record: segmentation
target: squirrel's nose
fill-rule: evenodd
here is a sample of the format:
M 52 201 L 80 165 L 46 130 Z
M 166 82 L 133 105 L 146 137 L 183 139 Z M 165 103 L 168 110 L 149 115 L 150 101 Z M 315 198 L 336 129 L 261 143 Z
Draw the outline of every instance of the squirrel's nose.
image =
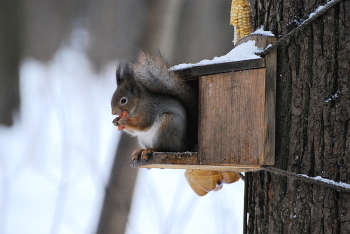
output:
M 112 107 L 112 115 L 121 115 L 123 111 L 120 109 L 116 107 Z

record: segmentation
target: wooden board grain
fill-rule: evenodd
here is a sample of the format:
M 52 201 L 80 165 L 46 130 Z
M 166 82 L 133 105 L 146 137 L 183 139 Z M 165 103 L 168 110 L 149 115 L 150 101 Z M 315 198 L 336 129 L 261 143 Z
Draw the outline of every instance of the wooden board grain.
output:
M 157 164 L 145 163 L 137 167 L 140 168 L 148 168 L 169 169 L 182 169 L 199 170 L 203 170 L 224 171 L 231 171 L 236 173 L 245 172 L 253 172 L 258 171 L 262 169 L 259 165 L 250 165 L 230 164 L 226 164 L 220 165 L 222 164 L 204 165 L 192 165 L 182 164 L 184 165 L 178 164 Z
M 194 66 L 189 68 L 174 70 L 172 70 L 183 78 L 183 79 L 187 80 L 196 79 L 200 76 L 228 72 L 245 70 L 250 69 L 255 69 L 265 67 L 265 59 L 263 58 L 259 58 L 257 59 L 245 60 L 232 62 L 222 63 L 211 64 L 198 66 Z
M 199 98 L 200 102 L 199 113 L 199 147 L 200 163 L 204 164 L 209 163 L 221 163 L 249 165 L 261 165 L 264 161 L 264 152 L 266 132 L 265 111 L 266 106 L 265 87 L 265 80 L 266 68 L 248 70 L 200 77 L 199 87 L 200 91 Z
M 132 167 L 147 168 L 175 169 L 188 169 L 211 170 L 218 170 L 239 172 L 254 171 L 260 170 L 262 168 L 258 165 L 249 165 L 227 164 L 199 164 L 198 159 L 199 161 L 197 152 L 154 152 L 152 157 L 145 161 L 137 160 L 133 161 L 131 164 Z
M 165 164 L 184 165 L 194 165 L 199 164 L 197 152 L 154 152 L 151 157 L 147 160 L 146 161 L 136 160 L 132 161 L 131 164 L 132 167 L 140 167 L 144 165 L 153 164 L 157 164 L 161 165 Z
M 265 120 L 266 130 L 264 160 L 263 160 L 265 165 L 275 165 L 275 137 L 276 115 L 276 89 L 277 67 L 276 65 L 277 61 L 277 51 L 278 50 L 274 49 L 265 57 L 266 61 L 266 71 L 265 94 Z M 275 42 L 277 38 L 269 38 L 268 42 L 271 44 Z
M 269 36 L 261 34 L 251 34 L 249 35 L 244 37 L 239 40 L 235 45 L 235 47 L 239 46 L 239 45 L 248 41 L 251 40 L 255 41 L 255 45 L 261 50 L 265 49 L 268 45 L 271 45 L 276 42 L 276 38 L 273 36 Z

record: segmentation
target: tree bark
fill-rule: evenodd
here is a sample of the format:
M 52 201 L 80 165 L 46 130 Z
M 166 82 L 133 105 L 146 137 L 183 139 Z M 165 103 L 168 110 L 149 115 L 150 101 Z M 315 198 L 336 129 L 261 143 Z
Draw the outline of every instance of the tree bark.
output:
M 13 114 L 19 107 L 19 88 L 18 69 L 22 44 L 20 40 L 21 32 L 21 1 L 17 0 L 4 2 L 0 2 L 0 124 L 9 126 L 13 124 Z
M 125 233 L 127 223 L 132 200 L 132 195 L 137 174 L 137 170 L 129 166 L 130 162 L 130 156 L 135 149 L 137 149 L 137 141 L 124 133 L 121 137 L 116 155 L 111 173 L 110 179 L 107 187 L 97 232 L 101 234 L 116 233 L 120 234 Z
M 307 175 L 312 177 L 319 176 L 336 181 L 350 183 L 350 162 L 349 158 L 350 152 L 350 63 L 349 59 L 350 49 L 350 1 L 342 1 L 304 29 L 296 34 L 278 48 L 278 62 L 276 116 L 276 167 L 289 171 Z M 248 173 L 246 183 L 248 183 L 247 194 L 248 203 L 247 210 L 248 215 L 247 228 L 247 233 L 350 233 L 350 194 L 337 192 L 336 190 L 269 173 L 264 171 L 255 173 Z M 253 6 L 255 29 L 263 25 L 265 30 L 270 30 L 276 35 L 282 36 L 296 27 L 305 19 L 320 5 L 324 5 L 326 1 L 305 1 L 299 0 L 275 1 L 257 0 Z

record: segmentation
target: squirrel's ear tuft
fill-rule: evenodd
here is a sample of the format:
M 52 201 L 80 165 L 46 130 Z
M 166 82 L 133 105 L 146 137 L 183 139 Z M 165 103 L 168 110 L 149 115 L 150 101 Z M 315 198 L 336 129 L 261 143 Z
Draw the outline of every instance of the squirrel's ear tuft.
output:
M 129 79 L 133 77 L 133 72 L 131 64 L 127 63 L 121 63 L 116 70 L 116 77 L 117 85 L 120 85 L 125 79 Z

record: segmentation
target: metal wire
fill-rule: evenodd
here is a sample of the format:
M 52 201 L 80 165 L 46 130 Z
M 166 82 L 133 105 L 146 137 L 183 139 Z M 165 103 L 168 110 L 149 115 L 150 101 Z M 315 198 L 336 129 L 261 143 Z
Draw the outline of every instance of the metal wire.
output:
M 319 10 L 315 10 L 313 15 L 306 20 L 296 28 L 291 31 L 287 34 L 281 38 L 273 44 L 265 49 L 264 51 L 256 53 L 256 55 L 258 55 L 262 57 L 266 56 L 269 52 L 276 48 L 280 45 L 298 32 L 302 30 L 311 23 L 315 20 L 320 16 L 326 12 L 331 8 L 342 0 L 332 0 L 327 3 L 327 4 L 323 6 L 323 8 Z
M 309 183 L 332 188 L 338 191 L 343 192 L 350 193 L 350 184 L 348 184 L 341 182 L 336 182 L 331 180 L 325 179 L 324 178 L 320 179 L 316 177 L 309 177 L 305 175 L 294 173 L 270 166 L 263 166 L 263 169 L 272 173 L 293 178 L 298 179 L 306 183 Z

